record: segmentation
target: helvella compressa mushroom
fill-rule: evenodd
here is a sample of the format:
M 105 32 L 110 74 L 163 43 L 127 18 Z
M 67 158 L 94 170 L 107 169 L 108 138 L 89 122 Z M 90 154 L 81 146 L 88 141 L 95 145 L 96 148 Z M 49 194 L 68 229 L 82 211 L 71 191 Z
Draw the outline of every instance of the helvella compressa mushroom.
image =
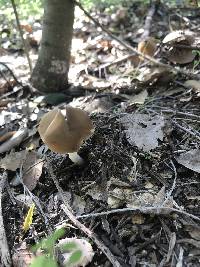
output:
M 39 124 L 38 131 L 43 142 L 47 145 L 49 149 L 55 152 L 63 154 L 68 153 L 71 160 L 76 164 L 82 165 L 83 160 L 77 153 L 84 140 L 90 137 L 94 131 L 94 128 L 91 120 L 86 112 L 78 108 L 74 108 L 70 106 L 66 106 L 66 120 L 60 109 L 56 108 L 50 111 L 43 116 Z

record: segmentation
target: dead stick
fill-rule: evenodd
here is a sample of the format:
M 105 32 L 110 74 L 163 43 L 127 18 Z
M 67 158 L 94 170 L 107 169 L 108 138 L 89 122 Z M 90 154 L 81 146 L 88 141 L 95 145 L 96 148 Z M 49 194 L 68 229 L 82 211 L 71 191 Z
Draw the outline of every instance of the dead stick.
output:
M 4 226 L 3 218 L 2 207 L 2 199 L 3 191 L 5 187 L 7 180 L 7 174 L 5 171 L 4 173 L 0 178 L 0 251 L 2 266 L 9 267 L 13 264 L 11 264 L 11 259 L 9 249 L 7 242 L 6 234 Z
M 51 177 L 61 197 L 64 204 L 62 207 L 63 210 L 71 221 L 72 221 L 74 225 L 86 234 L 97 246 L 107 257 L 114 267 L 121 267 L 121 265 L 111 252 L 104 244 L 101 240 L 98 239 L 98 238 L 93 232 L 80 222 L 77 219 L 74 215 L 72 210 L 68 203 L 63 191 L 58 182 L 55 175 L 54 174 L 53 170 L 48 158 L 46 157 L 47 164 L 48 166 L 48 170 Z
M 14 0 L 11 0 L 12 5 L 14 12 L 17 24 L 17 25 L 20 35 L 24 48 L 25 53 L 26 55 L 30 70 L 30 73 L 32 73 L 32 67 L 31 58 L 30 60 L 28 49 L 27 44 L 23 36 L 23 34 L 20 24 L 19 17 L 17 11 L 16 5 Z
M 153 2 L 152 5 L 151 5 L 146 17 L 144 27 L 144 31 L 140 39 L 143 40 L 147 38 L 147 36 L 148 38 L 150 34 L 150 30 L 153 18 L 154 15 L 158 4 L 157 2 Z

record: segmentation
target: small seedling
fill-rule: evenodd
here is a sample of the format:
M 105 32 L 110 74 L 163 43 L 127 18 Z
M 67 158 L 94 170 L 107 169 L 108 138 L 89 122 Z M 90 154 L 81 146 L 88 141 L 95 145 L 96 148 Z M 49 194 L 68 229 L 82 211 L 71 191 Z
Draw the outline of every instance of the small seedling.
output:
M 55 249 L 56 249 L 62 252 L 67 252 L 71 253 L 71 254 L 66 265 L 64 266 L 74 266 L 80 259 L 82 255 L 82 251 L 77 247 L 76 243 L 72 241 L 72 242 L 63 245 L 57 246 L 56 245 L 57 241 L 64 235 L 65 231 L 62 227 L 61 229 L 57 230 L 51 235 L 45 239 L 43 239 L 37 244 L 32 248 L 32 251 L 36 253 L 39 249 L 40 250 L 42 255 L 38 256 L 37 255 L 30 266 L 31 267 L 42 267 L 46 266 L 51 267 L 58 267 L 58 265 L 55 256 Z

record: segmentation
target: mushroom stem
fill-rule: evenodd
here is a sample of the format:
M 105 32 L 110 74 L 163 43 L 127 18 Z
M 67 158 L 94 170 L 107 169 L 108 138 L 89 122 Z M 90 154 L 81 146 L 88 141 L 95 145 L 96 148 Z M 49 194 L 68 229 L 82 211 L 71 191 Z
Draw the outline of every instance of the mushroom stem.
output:
M 78 165 L 82 165 L 84 162 L 83 158 L 80 157 L 77 153 L 78 152 L 74 152 L 72 153 L 68 153 L 69 157 L 71 161 Z

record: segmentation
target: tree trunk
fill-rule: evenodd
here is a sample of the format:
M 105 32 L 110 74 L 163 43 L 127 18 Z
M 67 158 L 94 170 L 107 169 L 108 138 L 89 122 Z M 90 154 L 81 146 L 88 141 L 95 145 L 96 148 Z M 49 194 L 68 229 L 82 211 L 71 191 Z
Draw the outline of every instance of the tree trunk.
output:
M 68 83 L 68 74 L 70 59 L 71 42 L 72 38 L 73 31 L 74 11 L 74 5 L 73 0 L 45 0 L 44 5 L 44 11 L 43 28 L 41 44 L 38 60 L 32 74 L 31 79 L 32 85 L 37 89 L 44 92 L 52 92 L 59 91 L 65 88 Z

